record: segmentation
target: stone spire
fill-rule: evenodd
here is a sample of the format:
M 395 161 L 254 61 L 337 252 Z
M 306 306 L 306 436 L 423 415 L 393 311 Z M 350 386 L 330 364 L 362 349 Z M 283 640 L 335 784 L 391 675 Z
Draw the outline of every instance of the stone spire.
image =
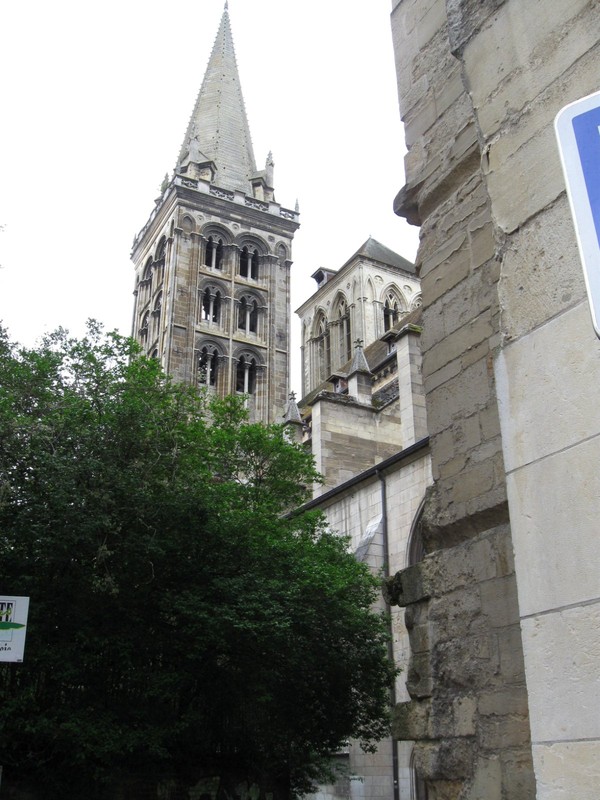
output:
M 178 160 L 179 169 L 191 163 L 200 164 L 213 163 L 217 169 L 212 182 L 222 188 L 232 190 L 238 189 L 252 195 L 250 180 L 256 169 L 250 133 L 241 88 L 235 55 L 227 4 L 225 4 L 219 28 L 204 77 L 188 127 Z
M 372 374 L 369 368 L 368 363 L 363 350 L 363 342 L 360 338 L 355 341 L 355 350 L 351 367 L 348 376 L 348 394 L 353 397 L 360 403 L 370 405 L 372 401 Z

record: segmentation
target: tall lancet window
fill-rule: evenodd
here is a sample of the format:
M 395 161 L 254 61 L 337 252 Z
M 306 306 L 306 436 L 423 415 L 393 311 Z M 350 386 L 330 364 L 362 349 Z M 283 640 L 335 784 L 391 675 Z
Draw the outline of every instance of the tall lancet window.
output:
M 143 315 L 140 324 L 139 331 L 139 335 L 145 340 L 148 336 L 149 328 L 150 312 L 146 311 Z
M 257 280 L 259 272 L 259 257 L 257 249 L 250 250 L 246 245 L 242 249 L 240 256 L 240 276 L 248 279 Z
M 399 319 L 400 307 L 398 299 L 393 292 L 389 292 L 386 297 L 383 310 L 384 318 L 384 331 L 389 331 Z
M 149 258 L 145 266 L 140 284 L 140 300 L 141 304 L 145 304 L 151 296 L 152 278 L 152 258 Z
M 221 306 L 221 294 L 219 290 L 215 290 L 207 287 L 202 294 L 202 301 L 201 320 L 204 322 L 214 323 L 218 324 L 220 322 Z
M 346 301 L 342 298 L 338 305 L 338 340 L 340 360 L 340 365 L 344 363 L 350 359 L 352 355 L 352 349 L 351 345 L 352 339 L 351 333 L 350 314 Z
M 324 314 L 320 314 L 316 326 L 315 347 L 317 363 L 317 373 L 319 382 L 326 380 L 331 373 L 330 358 L 330 341 L 328 324 Z
M 256 299 L 252 298 L 242 297 L 239 305 L 238 322 L 238 329 L 245 331 L 247 333 L 256 333 L 258 324 L 258 303 Z
M 218 373 L 218 351 L 215 347 L 204 346 L 201 350 L 198 365 L 198 383 L 203 386 L 212 387 L 216 386 Z
M 256 375 L 257 369 L 256 364 L 256 360 L 250 356 L 242 355 L 238 362 L 236 370 L 236 392 L 246 394 L 254 394 L 256 387 Z
M 159 335 L 160 329 L 162 302 L 163 296 L 161 291 L 156 298 L 153 309 L 152 313 L 153 319 L 153 323 L 152 340 L 156 339 Z
M 223 241 L 220 237 L 217 241 L 216 237 L 209 236 L 206 246 L 204 263 L 205 265 L 214 269 L 222 269 L 223 253 Z

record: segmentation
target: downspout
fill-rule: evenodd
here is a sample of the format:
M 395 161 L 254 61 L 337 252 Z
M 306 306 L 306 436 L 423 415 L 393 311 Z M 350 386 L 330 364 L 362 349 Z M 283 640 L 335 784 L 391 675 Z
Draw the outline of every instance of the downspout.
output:
M 383 571 L 385 579 L 390 577 L 389 558 L 388 523 L 387 504 L 387 490 L 385 476 L 378 468 L 375 473 L 380 482 L 382 518 L 383 558 Z M 399 766 L 397 749 L 397 745 L 392 736 L 392 759 L 393 781 L 393 796 L 394 800 L 400 800 L 399 783 Z M 388 643 L 388 656 L 392 664 L 395 664 L 393 641 L 393 631 L 391 617 L 391 607 L 385 599 L 385 608 L 389 621 L 389 631 L 390 635 Z M 390 701 L 392 708 L 396 706 L 396 688 L 394 679 L 390 691 Z

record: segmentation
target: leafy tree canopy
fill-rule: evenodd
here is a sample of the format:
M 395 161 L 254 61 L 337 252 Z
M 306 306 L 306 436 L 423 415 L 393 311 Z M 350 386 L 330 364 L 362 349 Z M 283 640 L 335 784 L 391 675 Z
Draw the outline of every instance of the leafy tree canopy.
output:
M 35 349 L 18 348 L 0 331 L 0 594 L 31 596 L 25 663 L 0 665 L 0 758 L 6 778 L 24 776 L 44 787 L 43 797 L 104 797 L 113 782 L 130 773 L 198 775 L 231 768 L 255 781 L 270 781 L 284 795 L 295 795 L 323 776 L 326 757 L 350 737 L 370 743 L 386 733 L 388 690 L 393 673 L 386 657 L 386 625 L 371 609 L 377 582 L 347 551 L 347 542 L 327 530 L 316 513 L 284 514 L 307 499 L 307 489 L 317 477 L 309 454 L 286 439 L 282 427 L 249 424 L 241 399 L 211 400 L 190 388 L 171 383 L 154 360 L 139 356 L 135 344 L 90 322 L 87 337 L 76 341 L 60 330 Z

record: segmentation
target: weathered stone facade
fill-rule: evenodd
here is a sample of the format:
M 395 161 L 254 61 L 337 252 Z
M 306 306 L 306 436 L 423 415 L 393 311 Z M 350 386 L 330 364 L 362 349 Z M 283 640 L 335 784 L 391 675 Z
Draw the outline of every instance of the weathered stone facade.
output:
M 600 422 L 595 392 L 600 376 L 600 347 L 591 325 L 552 124 L 560 107 L 598 89 L 600 6 L 593 0 L 557 3 L 510 0 L 392 0 L 392 15 L 401 113 L 407 133 L 406 185 L 396 199 L 396 211 L 422 228 L 417 262 L 423 293 L 423 368 L 434 482 L 424 506 L 420 528 L 425 558 L 397 579 L 394 597 L 405 606 L 411 641 L 410 704 L 398 709 L 396 731 L 400 738 L 416 739 L 415 765 L 433 798 L 545 798 L 596 798 L 600 749 L 600 638 L 598 631 L 597 464 L 600 453 Z
M 414 522 L 431 478 L 420 348 L 421 328 L 420 287 L 411 264 L 370 238 L 338 272 L 316 271 L 319 288 L 298 310 L 303 326 L 305 381 L 310 390 L 300 403 L 300 410 L 291 400 L 286 417 L 295 437 L 310 446 L 325 483 L 314 487 L 314 499 L 307 506 L 322 509 L 331 528 L 349 538 L 352 550 L 378 574 L 388 576 L 409 565 Z M 313 800 L 332 800 L 340 797 L 365 800 L 385 800 L 411 797 L 411 746 L 389 738 L 379 743 L 376 753 L 365 753 L 355 741 L 335 759 L 346 765 L 350 779 L 322 788 Z M 318 364 L 327 358 L 326 348 L 316 346 L 315 335 L 321 336 L 314 320 L 331 320 L 327 335 L 338 341 L 339 327 L 336 303 L 341 294 L 351 301 L 351 328 L 363 342 L 355 345 L 353 357 L 331 369 L 331 361 L 327 361 L 328 380 L 318 380 L 324 373 Z M 392 701 L 409 701 L 406 679 L 410 649 L 402 609 L 388 607 L 381 598 L 380 609 L 390 614 L 391 635 L 390 656 L 401 671 L 394 688 Z M 392 301 L 401 300 L 393 316 Z

